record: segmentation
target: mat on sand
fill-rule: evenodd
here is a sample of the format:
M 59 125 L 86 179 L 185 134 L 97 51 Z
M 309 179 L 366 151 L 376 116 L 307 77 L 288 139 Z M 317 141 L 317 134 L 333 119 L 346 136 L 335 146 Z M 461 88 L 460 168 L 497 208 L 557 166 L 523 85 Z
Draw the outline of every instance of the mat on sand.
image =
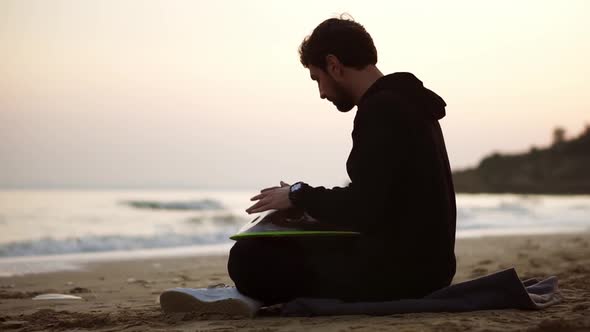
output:
M 552 276 L 543 280 L 533 279 L 521 281 L 513 267 L 486 276 L 452 285 L 432 293 L 424 298 L 379 302 L 345 302 L 335 299 L 299 298 L 282 305 L 282 315 L 293 316 L 346 315 L 366 314 L 371 315 L 385 315 L 403 313 L 430 312 L 459 312 L 496 309 L 542 309 L 562 301 L 562 297 L 558 288 L 557 278 Z

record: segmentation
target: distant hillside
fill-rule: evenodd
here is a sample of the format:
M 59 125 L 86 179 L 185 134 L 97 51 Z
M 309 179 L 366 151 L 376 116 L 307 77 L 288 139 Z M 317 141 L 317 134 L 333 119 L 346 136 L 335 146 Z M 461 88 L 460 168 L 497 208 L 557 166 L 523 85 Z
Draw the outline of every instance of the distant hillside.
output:
M 453 173 L 455 188 L 456 192 L 463 193 L 520 193 L 543 194 L 590 194 L 590 126 L 578 137 L 570 140 L 565 140 L 565 131 L 559 128 L 554 131 L 554 141 L 552 146 L 541 149 L 533 147 L 528 153 L 505 155 L 496 153 L 484 158 L 476 168 L 462 170 Z

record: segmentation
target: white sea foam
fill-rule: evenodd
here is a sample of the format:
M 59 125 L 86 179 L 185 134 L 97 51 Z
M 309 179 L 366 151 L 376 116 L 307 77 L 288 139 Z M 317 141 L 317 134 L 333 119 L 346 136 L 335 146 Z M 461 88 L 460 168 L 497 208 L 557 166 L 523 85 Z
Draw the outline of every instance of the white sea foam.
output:
M 230 243 L 229 236 L 235 234 L 235 229 L 228 230 L 207 234 L 186 234 L 164 233 L 149 237 L 141 236 L 90 236 L 61 239 L 45 238 L 29 241 L 24 241 L 9 243 L 0 246 L 0 257 L 26 256 L 39 255 L 50 255 L 70 253 L 98 252 L 111 251 L 131 250 L 181 247 L 195 245 L 205 245 L 225 243 Z

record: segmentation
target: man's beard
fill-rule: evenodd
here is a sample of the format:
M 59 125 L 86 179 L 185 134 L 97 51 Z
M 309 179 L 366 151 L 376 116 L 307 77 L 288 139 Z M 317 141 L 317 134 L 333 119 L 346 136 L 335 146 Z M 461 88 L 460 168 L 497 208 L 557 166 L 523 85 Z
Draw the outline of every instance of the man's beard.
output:
M 355 102 L 353 100 L 352 96 L 341 86 L 338 83 L 334 82 L 335 96 L 332 102 L 340 112 L 347 112 L 351 110 L 355 106 Z

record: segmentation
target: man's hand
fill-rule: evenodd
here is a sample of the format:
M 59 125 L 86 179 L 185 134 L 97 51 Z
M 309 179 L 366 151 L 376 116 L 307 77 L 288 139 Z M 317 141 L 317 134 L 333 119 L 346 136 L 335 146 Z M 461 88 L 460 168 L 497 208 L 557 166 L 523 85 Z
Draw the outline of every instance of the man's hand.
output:
M 293 206 L 289 198 L 290 185 L 282 181 L 280 183 L 280 187 L 276 186 L 267 188 L 261 190 L 259 194 L 255 196 L 250 199 L 252 201 L 259 201 L 253 205 L 245 211 L 250 214 L 262 212 L 273 209 L 285 209 L 289 208 Z

